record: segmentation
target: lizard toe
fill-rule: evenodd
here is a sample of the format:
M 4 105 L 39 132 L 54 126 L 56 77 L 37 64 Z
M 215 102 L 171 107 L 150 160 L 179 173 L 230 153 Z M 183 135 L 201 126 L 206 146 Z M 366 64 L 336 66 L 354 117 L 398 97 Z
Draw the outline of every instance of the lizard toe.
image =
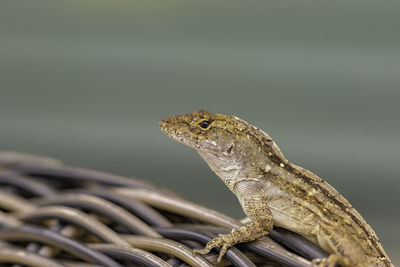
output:
M 195 254 L 207 254 L 211 249 L 206 247 L 202 249 L 195 249 L 192 251 L 194 255 Z
M 228 244 L 224 244 L 221 249 L 217 260 L 217 263 L 220 263 L 222 258 L 225 254 L 227 250 L 229 247 L 229 245 Z

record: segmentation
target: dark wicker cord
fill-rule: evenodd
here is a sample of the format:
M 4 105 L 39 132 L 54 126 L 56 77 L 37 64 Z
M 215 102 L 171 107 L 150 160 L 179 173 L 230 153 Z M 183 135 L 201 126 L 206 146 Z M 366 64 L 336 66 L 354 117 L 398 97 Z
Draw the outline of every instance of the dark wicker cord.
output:
M 121 265 L 116 262 L 112 259 L 86 246 L 81 243 L 65 237 L 57 233 L 42 228 L 30 226 L 22 226 L 18 228 L 4 228 L 0 230 L 0 239 L 6 241 L 33 241 L 51 245 L 60 249 L 64 250 L 81 259 L 89 262 L 94 263 L 100 264 L 104 266 L 115 267 L 121 267 Z
M 204 234 L 184 229 L 176 228 L 155 228 L 160 234 L 167 238 L 175 240 L 182 240 L 180 239 L 189 240 L 193 240 L 197 241 L 203 245 L 205 245 L 208 241 L 212 240 L 213 236 L 209 236 Z M 255 266 L 241 251 L 234 247 L 232 247 L 226 251 L 226 257 L 231 261 L 234 266 L 238 266 L 242 267 L 247 266 Z M 220 248 L 215 249 L 219 252 Z
M 33 196 L 41 196 L 54 195 L 55 191 L 50 187 L 33 179 L 30 177 L 24 176 L 15 171 L 5 170 L 0 170 L 0 184 L 14 186 L 28 193 Z
M 165 227 L 172 226 L 172 223 L 168 220 L 156 210 L 143 203 L 117 194 L 109 190 L 103 189 L 77 189 L 69 191 L 73 193 L 78 193 L 96 196 L 104 199 L 114 203 L 125 209 L 129 212 L 136 215 L 148 224 L 152 226 Z
M 301 236 L 293 233 L 283 228 L 275 227 L 272 232 L 268 235 L 281 244 L 287 247 L 301 255 L 307 259 L 311 260 L 317 258 L 325 258 L 329 256 L 329 254 L 313 243 Z
M 226 215 L 187 201 L 171 191 L 157 187 L 145 181 L 101 172 L 65 166 L 56 160 L 15 154 L 0 153 L 0 265 L 7 263 L 15 267 L 23 265 L 32 266 L 48 265 L 59 266 L 153 266 L 214 266 L 220 248 L 213 249 L 208 255 L 192 255 L 192 248 L 201 248 L 216 235 L 227 233 L 234 227 L 239 227 L 241 223 Z M 229 249 L 220 266 L 256 266 L 273 262 L 277 265 L 311 267 L 310 259 L 326 257 L 327 253 L 306 239 L 285 229 L 275 228 L 269 235 L 254 242 L 239 244 Z
M 89 195 L 81 194 L 60 194 L 62 195 L 53 196 L 49 198 L 44 198 L 37 201 L 38 206 L 50 206 L 55 205 L 71 207 L 84 210 L 102 215 L 113 220 L 117 223 L 126 228 L 130 233 L 160 237 L 152 228 L 132 214 L 128 212 L 119 206 L 101 198 Z

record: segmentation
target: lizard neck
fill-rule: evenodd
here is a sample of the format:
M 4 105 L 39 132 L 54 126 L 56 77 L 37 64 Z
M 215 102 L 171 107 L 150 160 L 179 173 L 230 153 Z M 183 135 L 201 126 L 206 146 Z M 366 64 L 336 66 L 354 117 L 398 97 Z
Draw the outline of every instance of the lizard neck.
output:
M 252 142 L 242 142 L 233 143 L 230 147 L 229 151 L 223 152 L 221 154 L 221 150 L 214 152 L 198 150 L 198 152 L 211 168 L 229 188 L 233 191 L 234 186 L 237 182 L 248 179 L 264 179 L 267 172 L 271 172 L 276 168 L 276 164 L 270 160 L 267 152 L 259 145 Z
M 242 171 L 244 170 L 242 162 L 233 160 L 225 156 L 220 156 L 213 154 L 207 153 L 201 152 L 203 151 L 198 151 L 199 153 L 209 166 L 230 189 L 233 192 L 233 187 L 236 182 L 241 176 Z

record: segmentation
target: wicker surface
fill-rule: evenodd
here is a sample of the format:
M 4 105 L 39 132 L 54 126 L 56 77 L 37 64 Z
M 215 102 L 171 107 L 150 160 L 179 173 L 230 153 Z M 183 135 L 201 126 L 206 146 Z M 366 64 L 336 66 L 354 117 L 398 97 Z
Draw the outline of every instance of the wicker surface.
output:
M 11 153 L 0 153 L 0 266 L 7 266 L 215 266 L 217 257 L 216 249 L 206 255 L 193 255 L 191 251 L 195 248 L 200 248 L 215 235 L 229 232 L 231 228 L 239 226 L 240 222 L 216 211 L 187 201 L 171 191 L 157 187 L 144 181 L 95 171 L 70 167 L 55 160 Z M 303 238 L 284 229 L 275 228 L 270 235 L 252 243 L 241 244 L 229 249 L 220 266 L 311 266 L 310 259 L 326 256 L 326 253 Z

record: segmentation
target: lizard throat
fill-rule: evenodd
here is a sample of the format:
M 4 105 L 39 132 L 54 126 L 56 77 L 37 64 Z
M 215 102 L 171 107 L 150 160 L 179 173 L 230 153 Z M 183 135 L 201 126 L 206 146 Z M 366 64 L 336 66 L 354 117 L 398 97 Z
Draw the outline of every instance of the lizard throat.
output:
M 242 171 L 244 168 L 243 164 L 239 161 L 235 161 L 231 158 L 226 155 L 215 155 L 197 150 L 200 155 L 207 163 L 210 167 L 220 178 L 230 189 L 232 192 L 236 183 L 243 175 Z

